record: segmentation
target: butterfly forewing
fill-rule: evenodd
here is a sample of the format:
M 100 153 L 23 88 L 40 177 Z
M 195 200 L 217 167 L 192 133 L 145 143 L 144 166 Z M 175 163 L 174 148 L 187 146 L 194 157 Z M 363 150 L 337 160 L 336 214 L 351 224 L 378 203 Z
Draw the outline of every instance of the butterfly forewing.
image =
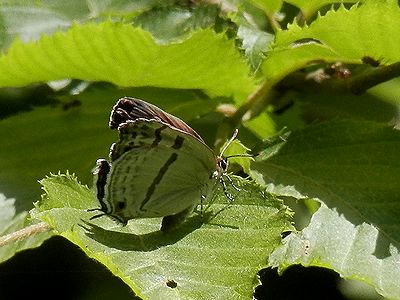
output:
M 165 112 L 159 108 L 151 104 L 139 99 L 129 97 L 120 98 L 113 108 L 110 118 L 109 126 L 113 129 L 118 129 L 120 125 L 129 121 L 135 121 L 139 119 L 160 121 L 167 124 L 171 127 L 189 134 L 203 142 L 202 138 L 189 126 L 184 122 L 180 119 L 170 114 Z

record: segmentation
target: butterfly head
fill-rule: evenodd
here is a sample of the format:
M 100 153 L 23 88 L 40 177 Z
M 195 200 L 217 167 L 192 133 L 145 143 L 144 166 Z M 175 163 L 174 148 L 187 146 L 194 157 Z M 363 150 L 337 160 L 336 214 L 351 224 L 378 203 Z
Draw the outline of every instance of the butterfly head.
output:
M 218 178 L 222 176 L 222 175 L 227 173 L 228 167 L 228 161 L 223 157 L 222 156 L 218 156 L 217 158 L 216 165 L 216 169 L 212 175 L 212 178 Z
M 230 146 L 237 136 L 238 132 L 238 129 L 236 129 L 233 134 L 229 141 L 228 141 L 222 149 L 216 161 L 216 169 L 212 175 L 213 178 L 218 178 L 227 173 L 228 168 L 229 164 L 228 163 L 228 159 L 225 157 L 223 155 L 227 148 Z

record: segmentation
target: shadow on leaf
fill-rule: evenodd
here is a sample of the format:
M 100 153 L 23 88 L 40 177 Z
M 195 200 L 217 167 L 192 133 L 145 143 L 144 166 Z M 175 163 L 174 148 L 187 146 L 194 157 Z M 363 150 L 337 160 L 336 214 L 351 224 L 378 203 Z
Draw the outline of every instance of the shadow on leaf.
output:
M 189 234 L 200 227 L 211 218 L 211 213 L 206 213 L 203 217 L 196 215 L 188 218 L 181 226 L 170 232 L 156 231 L 139 235 L 137 234 L 108 230 L 84 220 L 82 220 L 85 225 L 80 224 L 79 226 L 86 230 L 85 235 L 94 240 L 108 247 L 117 249 L 123 251 L 152 251 L 164 246 L 170 245 L 175 243 L 182 239 Z

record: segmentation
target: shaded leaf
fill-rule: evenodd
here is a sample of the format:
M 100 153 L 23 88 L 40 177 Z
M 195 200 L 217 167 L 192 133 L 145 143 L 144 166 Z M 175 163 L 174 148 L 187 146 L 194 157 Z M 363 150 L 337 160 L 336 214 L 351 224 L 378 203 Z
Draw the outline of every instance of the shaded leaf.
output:
M 25 42 L 28 41 L 37 40 L 43 34 L 50 34 L 58 30 L 63 30 L 67 29 L 75 22 L 80 22 L 109 19 L 110 16 L 116 16 L 128 18 L 143 12 L 161 4 L 165 5 L 173 3 L 173 0 L 143 0 L 129 1 L 111 0 L 103 1 L 93 0 L 89 1 L 73 0 L 68 1 L 58 0 L 45 0 L 37 1 L 15 0 L 3 0 L 0 4 L 0 49 L 6 49 L 17 36 Z
M 276 13 L 281 9 L 283 1 L 281 0 L 250 0 L 251 3 L 260 8 L 268 15 L 266 16 L 272 17 L 274 13 Z
M 188 34 L 194 30 L 209 28 L 213 28 L 217 20 L 219 11 L 217 5 L 209 6 L 200 5 L 192 8 L 178 7 L 158 7 L 148 11 L 134 18 L 133 23 L 148 31 L 161 43 L 166 43 L 176 39 L 182 39 L 183 34 Z
M 240 24 L 238 30 L 237 35 L 242 41 L 242 47 L 245 51 L 245 54 L 253 70 L 257 71 L 260 67 L 264 59 L 264 52 L 267 51 L 270 44 L 273 40 L 274 36 L 271 34 L 261 30 L 254 25 L 249 23 L 248 21 L 243 18 L 240 18 L 243 20 L 237 21 Z
M 27 6 L 25 0 L 25 5 L 12 5 L 0 4 L 0 49 L 5 50 L 10 45 L 13 40 L 17 37 L 24 41 L 37 40 L 42 33 L 50 34 L 57 30 L 68 28 L 71 24 L 71 20 L 70 20 L 61 14 L 48 8 L 34 6 Z
M 117 137 L 108 127 L 109 113 L 116 99 L 107 97 L 107 93 L 103 90 L 97 98 L 94 93 L 91 97 L 81 96 L 74 100 L 81 101 L 80 105 L 66 109 L 59 105 L 37 108 L 32 111 L 16 115 L 0 121 L 0 135 L 4 141 L 0 149 L 0 188 L 4 193 L 17 199 L 16 206 L 18 212 L 32 208 L 32 203 L 40 197 L 40 186 L 37 181 L 50 172 L 56 173 L 70 169 L 75 171 L 87 182 L 91 182 L 91 171 L 95 165 L 96 158 L 107 157 L 110 144 Z
M 338 121 L 311 126 L 300 131 L 294 132 L 260 155 L 252 165 L 252 175 L 259 181 L 268 185 L 268 190 L 276 194 L 291 196 L 298 198 L 317 198 L 331 208 L 335 207 L 349 220 L 355 224 L 368 223 L 376 226 L 379 231 L 382 240 L 387 240 L 398 248 L 400 244 L 400 224 L 397 219 L 400 214 L 400 167 L 398 157 L 398 150 L 400 146 L 400 132 L 376 123 L 368 122 Z
M 117 133 L 109 129 L 108 124 L 110 112 L 117 99 L 124 96 L 131 96 L 141 98 L 158 106 L 188 122 L 213 109 L 217 103 L 217 99 L 211 99 L 200 93 L 193 91 L 146 88 L 136 88 L 126 89 L 93 87 L 78 96 L 63 99 L 59 103 L 15 115 L 0 121 L 0 136 L 3 141 L 0 151 L 0 190 L 9 196 L 16 198 L 16 212 L 32 209 L 32 203 L 40 197 L 40 192 L 38 180 L 51 172 L 56 174 L 60 171 L 72 170 L 86 184 L 92 184 L 92 172 L 97 158 L 107 158 L 111 143 L 117 139 Z

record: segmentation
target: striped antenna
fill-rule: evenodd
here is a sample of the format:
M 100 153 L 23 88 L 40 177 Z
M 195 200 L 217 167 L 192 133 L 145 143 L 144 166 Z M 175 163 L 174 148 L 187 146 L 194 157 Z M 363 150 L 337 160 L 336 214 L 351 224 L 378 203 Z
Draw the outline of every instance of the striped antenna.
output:
M 234 141 L 238 134 L 238 129 L 234 129 L 236 130 L 234 131 L 232 136 L 228 142 L 227 142 L 223 148 L 220 153 L 220 157 L 224 156 L 223 155 L 223 154 L 233 141 Z

